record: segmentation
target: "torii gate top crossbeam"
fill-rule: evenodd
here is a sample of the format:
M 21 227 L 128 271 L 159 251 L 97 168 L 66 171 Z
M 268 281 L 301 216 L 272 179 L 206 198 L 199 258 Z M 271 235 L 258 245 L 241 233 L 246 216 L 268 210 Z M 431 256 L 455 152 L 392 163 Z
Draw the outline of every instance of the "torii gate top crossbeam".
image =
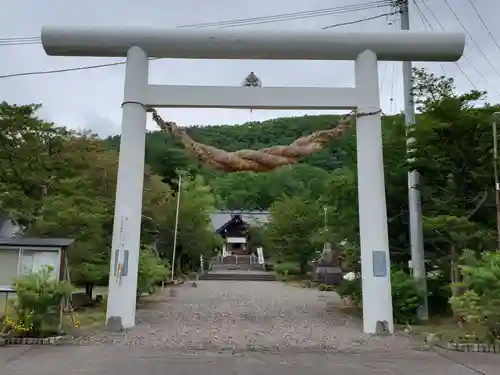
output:
M 43 47 L 48 55 L 79 56 L 124 57 L 131 46 L 140 46 L 149 57 L 164 58 L 225 59 L 315 60 L 354 60 L 362 51 L 371 50 L 376 54 L 379 61 L 455 61 L 462 56 L 465 45 L 465 37 L 464 33 L 417 31 L 360 32 L 300 30 L 222 30 L 140 27 L 53 26 L 43 26 L 41 33 Z

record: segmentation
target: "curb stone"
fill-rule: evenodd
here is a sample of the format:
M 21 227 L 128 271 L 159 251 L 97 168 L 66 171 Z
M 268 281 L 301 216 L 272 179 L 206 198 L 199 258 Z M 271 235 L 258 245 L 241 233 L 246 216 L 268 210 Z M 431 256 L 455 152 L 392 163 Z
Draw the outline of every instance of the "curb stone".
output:
M 500 353 L 500 344 L 493 345 L 481 343 L 462 343 L 448 342 L 446 349 L 450 350 L 464 352 L 473 352 L 494 353 Z
M 63 336 L 54 336 L 56 337 L 40 338 L 36 338 L 16 337 L 8 338 L 4 339 L 6 345 L 58 345 L 62 344 L 63 340 Z M 1 347 L 1 340 L 0 345 Z

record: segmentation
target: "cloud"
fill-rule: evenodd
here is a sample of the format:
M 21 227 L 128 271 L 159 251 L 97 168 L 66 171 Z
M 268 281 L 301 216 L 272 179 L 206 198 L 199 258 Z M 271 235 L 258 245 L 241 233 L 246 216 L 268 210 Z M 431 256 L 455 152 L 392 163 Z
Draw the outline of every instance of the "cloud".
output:
M 107 117 L 102 116 L 95 112 L 91 112 L 84 115 L 84 120 L 87 124 L 83 130 L 90 130 L 94 133 L 98 133 L 101 137 L 105 137 L 116 134 L 120 132 L 120 125 L 111 119 Z

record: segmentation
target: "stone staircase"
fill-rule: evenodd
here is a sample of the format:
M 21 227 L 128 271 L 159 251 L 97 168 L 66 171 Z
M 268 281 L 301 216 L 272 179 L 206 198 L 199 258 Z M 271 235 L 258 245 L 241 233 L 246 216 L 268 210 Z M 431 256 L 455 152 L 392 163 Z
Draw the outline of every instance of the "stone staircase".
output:
M 214 280 L 237 281 L 276 281 L 278 276 L 273 272 L 265 272 L 263 265 L 252 263 L 249 255 L 239 255 L 237 256 L 228 256 L 217 262 L 212 262 L 211 269 L 206 271 L 200 275 L 200 280 Z
M 228 264 L 216 263 L 212 263 L 212 271 L 236 270 L 247 271 L 264 271 L 264 269 L 263 265 L 257 264 Z
M 202 280 L 207 280 L 230 281 L 277 281 L 277 277 L 275 273 L 260 271 L 246 271 L 232 272 L 228 270 L 224 272 L 217 272 L 209 271 L 202 274 L 199 279 Z

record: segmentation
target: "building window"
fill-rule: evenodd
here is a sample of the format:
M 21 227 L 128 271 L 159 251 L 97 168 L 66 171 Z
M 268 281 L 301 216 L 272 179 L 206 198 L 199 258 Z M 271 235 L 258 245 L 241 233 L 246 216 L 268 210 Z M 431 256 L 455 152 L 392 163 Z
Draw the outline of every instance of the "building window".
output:
M 18 262 L 18 257 L 19 253 L 18 250 L 2 249 L 4 250 L 0 250 L 0 285 L 5 286 L 11 286 L 13 277 L 17 276 Z
M 56 276 L 57 269 L 59 268 L 59 260 L 57 251 L 36 251 L 24 250 L 21 257 L 19 273 L 23 275 L 27 274 L 31 272 L 37 272 L 41 267 L 46 266 L 51 266 L 53 269 L 53 276 Z

